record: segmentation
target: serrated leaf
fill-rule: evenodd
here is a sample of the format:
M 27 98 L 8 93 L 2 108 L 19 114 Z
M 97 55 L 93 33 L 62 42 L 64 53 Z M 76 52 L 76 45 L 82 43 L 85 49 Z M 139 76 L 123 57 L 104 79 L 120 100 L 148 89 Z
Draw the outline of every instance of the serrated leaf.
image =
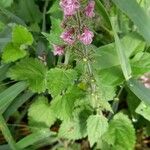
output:
M 136 113 L 140 114 L 142 116 L 146 119 L 150 121 L 150 106 L 145 104 L 146 103 L 142 102 L 140 104 L 136 109 Z
M 14 62 L 15 61 L 26 56 L 27 52 L 25 50 L 21 49 L 17 46 L 16 47 L 13 43 L 9 43 L 4 47 L 3 51 L 2 56 L 3 61 L 6 63 Z
M 87 134 L 86 121 L 88 117 L 91 113 L 91 111 L 87 109 L 84 109 L 80 108 L 82 109 L 77 109 L 75 113 L 73 118 L 70 120 L 63 121 L 60 127 L 58 136 L 62 138 L 68 139 L 71 140 L 77 140 L 87 136 Z
M 46 75 L 47 69 L 42 62 L 39 61 L 41 60 L 30 58 L 26 58 L 22 60 L 21 61 L 16 63 L 16 65 L 11 68 L 8 73 L 8 77 L 9 77 L 14 80 L 26 80 L 28 82 L 29 86 L 29 87 L 33 92 L 37 92 L 40 93 L 45 91 L 46 89 Z
M 48 103 L 48 99 L 46 97 L 42 96 L 41 96 L 36 99 L 35 100 L 30 106 L 29 110 L 28 111 L 28 115 L 29 123 L 30 125 L 38 128 L 39 130 L 39 128 L 50 127 L 55 121 L 56 120 L 55 115 L 51 108 L 50 109 L 50 104 Z
M 28 45 L 32 45 L 33 41 L 33 37 L 31 33 L 26 29 L 28 28 L 24 28 L 26 27 L 19 25 L 17 25 L 13 27 L 12 34 L 12 42 L 21 46 L 22 45 L 26 45 L 24 46 Z
M 55 113 L 56 117 L 62 120 L 67 120 L 72 118 L 73 108 L 74 110 L 74 105 L 77 100 L 82 98 L 84 96 L 84 92 L 78 88 L 74 86 L 69 89 L 68 90 L 65 95 L 62 96 L 58 95 L 53 101 L 52 99 L 51 106 L 51 107 Z
M 131 122 L 127 116 L 121 113 L 119 113 L 114 116 L 113 120 L 111 120 L 109 126 L 108 130 L 103 137 L 104 141 L 110 145 L 110 148 L 107 150 L 115 150 L 119 148 L 120 149 L 121 147 L 121 150 L 133 150 L 135 145 L 136 140 L 134 127 L 133 126 Z
M 87 127 L 88 139 L 90 143 L 91 148 L 97 141 L 98 143 L 98 141 L 105 132 L 107 131 L 108 127 L 108 122 L 106 118 L 102 115 L 93 115 L 89 116 L 89 117 L 87 121 Z
M 44 35 L 51 44 L 59 44 L 57 45 L 63 44 L 63 42 L 60 37 L 61 34 L 63 30 L 60 25 L 61 25 L 61 20 L 57 18 L 58 19 L 51 17 L 52 24 L 50 32 L 50 34 L 46 33 L 43 32 L 42 34 Z
M 57 1 L 54 1 L 53 5 L 50 7 L 47 13 L 50 13 L 51 16 L 55 18 L 59 18 L 62 19 L 63 17 L 62 11 L 61 11 L 59 3 L 59 0 L 55 0 Z
M 77 75 L 76 71 L 72 70 L 73 69 L 68 69 L 68 70 L 57 68 L 53 68 L 55 69 L 50 69 L 47 74 L 47 84 L 48 92 L 54 97 L 60 94 L 70 86 L 73 85 L 74 81 L 77 77 Z
M 100 105 L 100 108 L 101 106 L 102 110 L 110 111 L 112 114 L 113 112 L 112 108 L 109 102 L 102 99 L 100 99 L 100 103 L 99 101 Z
M 100 99 L 102 99 L 107 102 L 108 100 L 112 100 L 115 97 L 116 93 L 116 87 L 121 84 L 124 80 L 124 78 L 120 67 L 119 66 L 116 66 L 112 67 L 98 71 L 97 71 L 94 73 L 96 81 L 97 84 L 100 90 L 101 91 L 99 95 L 100 95 Z

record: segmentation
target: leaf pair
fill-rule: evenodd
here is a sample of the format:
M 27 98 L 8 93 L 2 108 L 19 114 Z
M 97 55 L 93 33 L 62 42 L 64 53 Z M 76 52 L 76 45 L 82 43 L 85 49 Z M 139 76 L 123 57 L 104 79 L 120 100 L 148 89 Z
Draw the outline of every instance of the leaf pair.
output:
M 49 94 L 50 94 L 54 97 L 60 94 L 61 94 L 62 91 L 66 90 L 69 86 L 73 85 L 74 81 L 77 77 L 77 75 L 75 71 L 71 69 L 66 70 L 64 69 L 56 68 L 48 70 L 47 68 L 40 60 L 31 58 L 27 58 L 23 59 L 10 69 L 8 75 L 11 79 L 16 80 L 23 80 L 27 81 L 29 85 L 29 90 L 30 88 L 33 92 L 37 92 L 40 93 L 45 92 L 46 89 L 48 89 Z
M 27 55 L 27 51 L 25 49 L 28 47 L 26 46 L 32 45 L 33 41 L 33 38 L 31 33 L 24 27 L 20 25 L 15 25 L 12 30 L 12 38 L 11 42 L 6 45 L 3 50 L 2 57 L 3 61 L 6 63 L 14 62 L 15 61 L 26 56 Z

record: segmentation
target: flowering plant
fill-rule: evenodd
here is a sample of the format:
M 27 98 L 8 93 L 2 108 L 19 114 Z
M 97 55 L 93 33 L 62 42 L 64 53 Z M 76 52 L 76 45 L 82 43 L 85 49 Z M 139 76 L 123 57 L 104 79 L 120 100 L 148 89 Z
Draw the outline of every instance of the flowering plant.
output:
M 77 0 L 56 0 L 52 1 L 48 0 L 14 0 L 0 1 L 0 62 L 1 60 L 0 72 L 0 149 L 10 149 L 14 150 L 29 149 L 63 149 L 78 150 L 83 149 L 120 150 L 132 150 L 136 148 L 148 148 L 150 112 L 150 78 L 149 74 L 150 70 L 150 55 L 149 50 L 150 36 L 149 27 L 150 23 L 148 15 L 150 3 L 146 0 L 141 2 L 134 0 Z

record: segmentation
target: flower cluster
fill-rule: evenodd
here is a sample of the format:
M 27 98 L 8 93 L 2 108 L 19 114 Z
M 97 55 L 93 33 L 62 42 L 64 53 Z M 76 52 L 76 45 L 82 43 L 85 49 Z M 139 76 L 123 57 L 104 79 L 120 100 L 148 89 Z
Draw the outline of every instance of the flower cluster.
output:
M 87 5 L 83 8 L 82 8 L 80 3 L 79 0 L 60 0 L 60 5 L 62 9 L 64 14 L 64 19 L 66 23 L 71 17 L 71 19 L 76 16 L 80 14 L 81 12 L 85 17 L 90 19 L 94 17 L 95 15 L 94 11 L 95 3 L 93 0 L 90 0 Z M 60 36 L 60 38 L 68 45 L 72 45 L 76 43 L 74 42 L 80 42 L 84 44 L 85 45 L 90 45 L 92 43 L 94 35 L 92 31 L 90 31 L 90 30 L 85 24 L 81 24 L 80 27 L 76 28 L 65 26 L 65 30 Z M 63 46 L 53 45 L 54 51 L 54 55 L 63 55 L 64 53 L 65 46 Z

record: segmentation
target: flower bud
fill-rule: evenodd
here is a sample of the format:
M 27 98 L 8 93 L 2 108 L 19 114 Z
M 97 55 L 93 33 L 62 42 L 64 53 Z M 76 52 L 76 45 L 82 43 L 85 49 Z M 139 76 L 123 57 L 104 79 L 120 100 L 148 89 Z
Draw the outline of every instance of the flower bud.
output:
M 54 52 L 53 50 L 54 55 L 56 55 L 60 56 L 64 54 L 64 46 L 54 45 L 53 44 Z
M 67 16 L 71 16 L 75 14 L 78 9 L 79 9 L 80 5 L 78 1 L 79 0 L 61 0 L 60 3 L 60 5 L 64 12 L 64 16 L 66 17 Z
M 72 45 L 75 41 L 74 36 L 73 38 L 74 29 L 72 28 L 62 33 L 60 37 L 65 41 L 63 42 L 65 42 L 70 45 Z
M 94 1 L 90 1 L 85 9 L 85 15 L 90 18 L 94 17 L 95 15 L 94 11 L 95 3 Z
M 84 27 L 83 32 L 82 34 L 78 36 L 79 40 L 85 45 L 90 45 L 92 43 L 94 35 L 92 31 L 91 31 L 86 27 Z

